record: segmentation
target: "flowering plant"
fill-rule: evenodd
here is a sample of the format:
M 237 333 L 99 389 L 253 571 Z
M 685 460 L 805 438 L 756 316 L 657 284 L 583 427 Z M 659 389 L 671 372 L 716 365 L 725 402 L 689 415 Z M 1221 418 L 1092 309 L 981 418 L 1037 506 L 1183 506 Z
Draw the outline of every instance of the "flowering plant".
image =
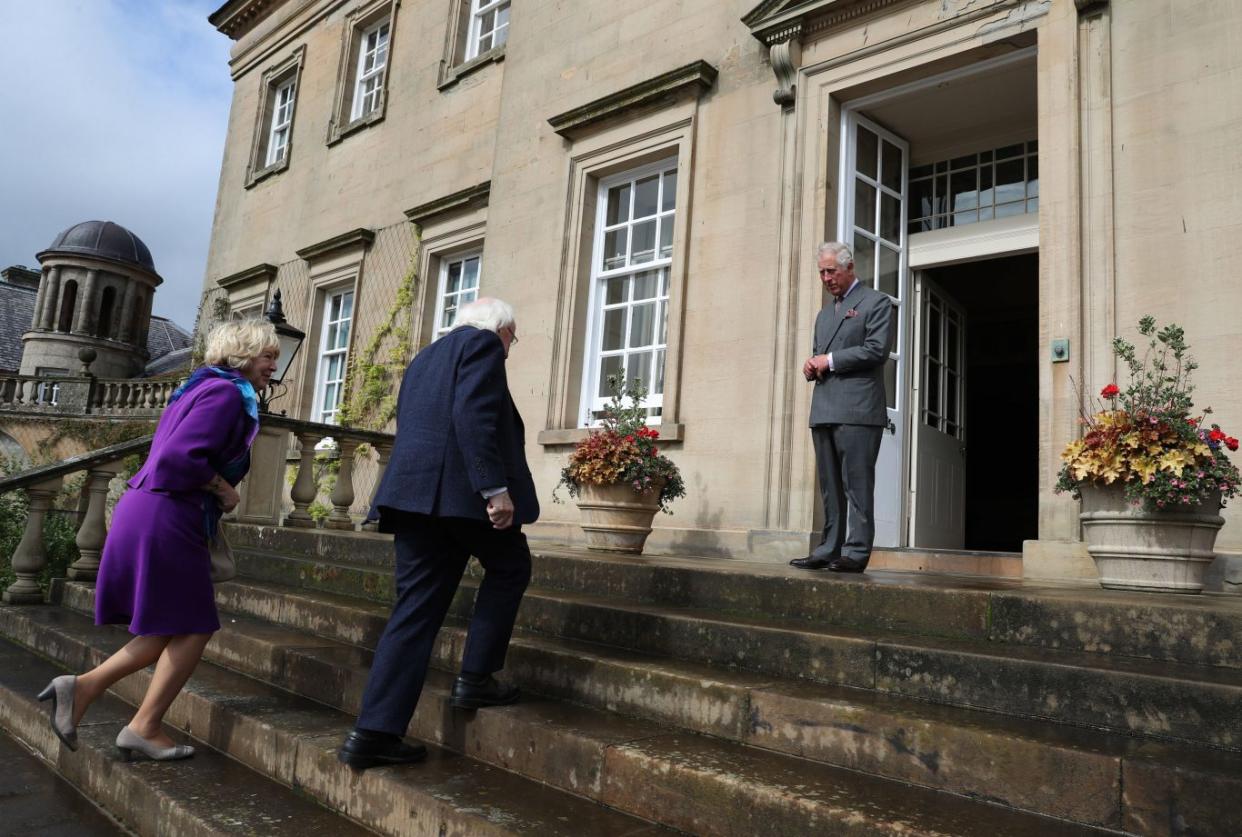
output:
M 1219 492 L 1222 498 L 1234 498 L 1241 477 L 1224 450 L 1236 451 L 1240 443 L 1215 424 L 1206 422 L 1210 407 L 1193 416 L 1191 373 L 1199 366 L 1189 357 L 1183 329 L 1173 323 L 1157 331 L 1155 319 L 1147 315 L 1139 321 L 1139 332 L 1150 341 L 1141 359 L 1132 344 L 1118 337 L 1113 343 L 1114 354 L 1126 363 L 1130 374 L 1130 385 L 1124 390 L 1112 382 L 1103 388 L 1091 412 L 1084 404 L 1080 420 L 1086 432 L 1065 449 L 1056 489 L 1079 497 L 1082 484 L 1124 484 L 1127 499 L 1150 510 L 1197 505 Z
M 646 424 L 647 410 L 642 404 L 647 392 L 641 385 L 623 382 L 616 376 L 610 376 L 608 381 L 614 395 L 603 411 L 603 428 L 590 430 L 587 437 L 576 444 L 567 466 L 563 468 L 557 489 L 564 486 L 571 497 L 578 497 L 583 484 L 607 485 L 629 483 L 637 494 L 648 491 L 661 481 L 659 500 L 660 510 L 671 514 L 668 503 L 686 493 L 678 467 L 658 450 L 659 432 Z

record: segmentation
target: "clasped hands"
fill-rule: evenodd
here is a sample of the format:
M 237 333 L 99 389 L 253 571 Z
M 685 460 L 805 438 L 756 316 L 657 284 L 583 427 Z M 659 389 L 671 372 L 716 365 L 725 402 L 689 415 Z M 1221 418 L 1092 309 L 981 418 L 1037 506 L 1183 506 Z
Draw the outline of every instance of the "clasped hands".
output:
M 805 361 L 802 370 L 803 375 L 807 381 L 811 381 L 821 379 L 831 371 L 829 366 L 828 355 L 813 355 Z

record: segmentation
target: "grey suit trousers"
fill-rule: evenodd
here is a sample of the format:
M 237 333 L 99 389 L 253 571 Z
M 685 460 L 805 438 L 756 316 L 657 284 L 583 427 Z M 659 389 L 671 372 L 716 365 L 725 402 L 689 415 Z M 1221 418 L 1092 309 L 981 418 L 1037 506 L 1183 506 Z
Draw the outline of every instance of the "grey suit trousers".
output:
M 819 483 L 825 518 L 822 543 L 811 552 L 812 557 L 827 560 L 842 557 L 863 563 L 869 561 L 874 537 L 874 501 L 875 469 L 884 429 L 879 426 L 848 424 L 828 424 L 811 426 Z

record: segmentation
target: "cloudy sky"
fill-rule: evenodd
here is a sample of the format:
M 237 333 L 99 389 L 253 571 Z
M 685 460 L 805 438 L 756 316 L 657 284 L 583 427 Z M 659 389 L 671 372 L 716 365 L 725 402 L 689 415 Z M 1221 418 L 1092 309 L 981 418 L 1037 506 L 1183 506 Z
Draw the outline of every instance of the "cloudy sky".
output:
M 112 220 L 130 229 L 146 243 L 165 282 L 156 293 L 154 310 L 188 329 L 193 326 L 204 274 L 231 91 L 227 62 L 230 41 L 205 20 L 224 0 L 0 0 L 0 121 L 0 267 L 18 264 L 37 266 L 35 256 L 63 229 L 83 220 Z

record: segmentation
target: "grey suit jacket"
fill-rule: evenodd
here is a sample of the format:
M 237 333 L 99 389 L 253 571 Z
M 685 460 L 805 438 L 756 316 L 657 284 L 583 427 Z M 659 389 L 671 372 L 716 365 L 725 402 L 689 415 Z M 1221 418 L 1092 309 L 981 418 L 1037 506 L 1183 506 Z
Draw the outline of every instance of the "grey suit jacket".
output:
M 832 300 L 820 310 L 815 323 L 813 353 L 817 356 L 831 352 L 834 369 L 815 383 L 810 414 L 810 425 L 834 424 L 887 425 L 886 401 L 883 374 L 892 342 L 893 304 L 887 295 L 860 283 L 846 294 L 838 314 Z

